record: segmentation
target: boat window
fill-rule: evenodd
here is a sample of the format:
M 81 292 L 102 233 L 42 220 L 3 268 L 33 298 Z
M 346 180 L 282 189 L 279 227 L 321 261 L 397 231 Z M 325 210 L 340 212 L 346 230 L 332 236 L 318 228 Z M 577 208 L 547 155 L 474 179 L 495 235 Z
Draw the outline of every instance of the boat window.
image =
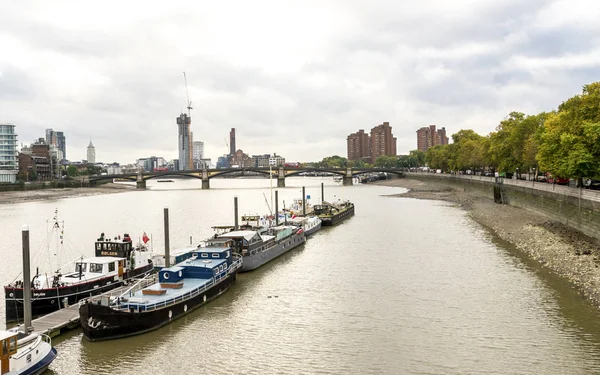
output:
M 96 243 L 96 250 L 101 250 L 102 246 L 102 244 L 100 243 Z
M 103 264 L 90 263 L 90 267 L 89 272 L 96 273 L 102 273 L 103 265 Z
M 227 264 L 224 264 L 223 267 L 225 271 L 227 268 Z
M 213 253 L 212 256 L 214 258 L 219 258 L 219 254 L 217 253 Z
M 202 253 L 201 256 L 203 258 L 207 258 L 208 256 L 208 254 L 206 253 Z
M 109 263 L 109 272 L 111 272 L 115 271 L 115 263 L 113 262 L 111 263 Z
M 226 254 L 227 257 L 230 257 L 230 251 L 227 251 Z
M 77 263 L 76 266 L 75 271 L 79 273 L 80 272 L 86 272 L 87 263 Z
M 123 251 L 123 247 L 122 245 L 124 244 L 117 244 L 116 247 L 117 245 L 117 250 L 119 251 Z

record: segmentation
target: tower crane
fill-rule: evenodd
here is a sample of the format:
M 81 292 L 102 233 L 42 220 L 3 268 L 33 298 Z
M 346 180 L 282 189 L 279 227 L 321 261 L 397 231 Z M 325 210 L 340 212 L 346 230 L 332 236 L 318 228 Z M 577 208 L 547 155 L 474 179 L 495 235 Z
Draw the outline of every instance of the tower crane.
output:
M 189 96 L 187 83 L 187 79 L 185 71 L 183 72 L 186 91 L 187 106 L 188 112 L 188 117 L 192 118 L 191 117 L 191 109 L 193 109 L 191 105 L 192 104 L 190 100 L 189 101 Z

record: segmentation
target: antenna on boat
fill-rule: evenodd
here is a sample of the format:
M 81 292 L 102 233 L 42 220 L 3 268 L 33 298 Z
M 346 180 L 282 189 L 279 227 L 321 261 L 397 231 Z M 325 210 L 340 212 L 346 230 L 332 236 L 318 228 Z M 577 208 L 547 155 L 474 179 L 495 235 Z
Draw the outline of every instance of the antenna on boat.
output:
M 263 196 L 265 200 L 265 202 L 268 208 L 271 215 L 273 214 L 272 211 L 271 206 L 270 206 L 265 194 L 263 192 Z

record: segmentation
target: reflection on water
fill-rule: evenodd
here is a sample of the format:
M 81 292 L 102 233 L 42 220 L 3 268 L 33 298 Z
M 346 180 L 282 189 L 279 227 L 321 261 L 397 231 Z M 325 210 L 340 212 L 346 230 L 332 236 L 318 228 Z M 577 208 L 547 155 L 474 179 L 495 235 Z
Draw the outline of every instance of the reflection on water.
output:
M 600 361 L 599 313 L 560 279 L 548 273 L 472 222 L 464 212 L 445 203 L 385 197 L 400 190 L 377 186 L 343 187 L 326 179 L 326 199 L 349 198 L 356 204 L 356 215 L 339 226 L 321 230 L 305 244 L 256 271 L 243 274 L 226 294 L 174 323 L 150 333 L 122 340 L 88 343 L 78 329 L 53 341 L 60 353 L 51 369 L 57 374 L 126 374 L 146 372 L 230 373 L 415 374 L 538 374 L 543 373 L 586 374 L 597 372 Z M 149 183 L 151 189 L 147 191 L 6 206 L 0 212 L 0 222 L 7 233 L 12 233 L 0 247 L 0 253 L 5 261 L 0 266 L 2 283 L 10 281 L 20 269 L 20 225 L 27 222 L 32 228 L 32 249 L 42 247 L 46 220 L 57 206 L 65 220 L 66 235 L 85 252 L 91 255 L 93 242 L 99 233 L 152 233 L 155 250 L 162 249 L 162 207 L 168 205 L 171 211 L 171 242 L 174 247 L 188 245 L 190 235 L 194 242 L 211 234 L 210 226 L 233 223 L 233 195 L 239 196 L 240 213 L 265 213 L 270 194 L 268 180 L 211 179 L 211 191 L 199 190 L 200 180 L 178 180 L 170 184 Z M 300 197 L 303 184 L 315 203 L 320 198 L 320 179 L 289 178 L 279 196 L 289 202 Z

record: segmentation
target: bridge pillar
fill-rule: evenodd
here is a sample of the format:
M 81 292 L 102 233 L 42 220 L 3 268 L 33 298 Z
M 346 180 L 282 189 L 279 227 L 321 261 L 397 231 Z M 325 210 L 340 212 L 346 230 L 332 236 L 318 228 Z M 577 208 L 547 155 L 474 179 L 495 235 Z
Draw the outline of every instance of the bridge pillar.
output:
M 202 172 L 202 189 L 210 189 L 210 185 L 209 180 L 208 171 L 207 169 L 203 169 Z
M 139 170 L 137 174 L 136 187 L 138 189 L 146 189 L 146 181 L 142 178 L 142 174 Z
M 346 175 L 343 178 L 343 185 L 353 185 L 352 167 L 347 167 L 346 171 Z
M 285 187 L 285 172 L 283 167 L 281 165 L 278 169 L 277 186 L 277 187 L 281 188 Z

